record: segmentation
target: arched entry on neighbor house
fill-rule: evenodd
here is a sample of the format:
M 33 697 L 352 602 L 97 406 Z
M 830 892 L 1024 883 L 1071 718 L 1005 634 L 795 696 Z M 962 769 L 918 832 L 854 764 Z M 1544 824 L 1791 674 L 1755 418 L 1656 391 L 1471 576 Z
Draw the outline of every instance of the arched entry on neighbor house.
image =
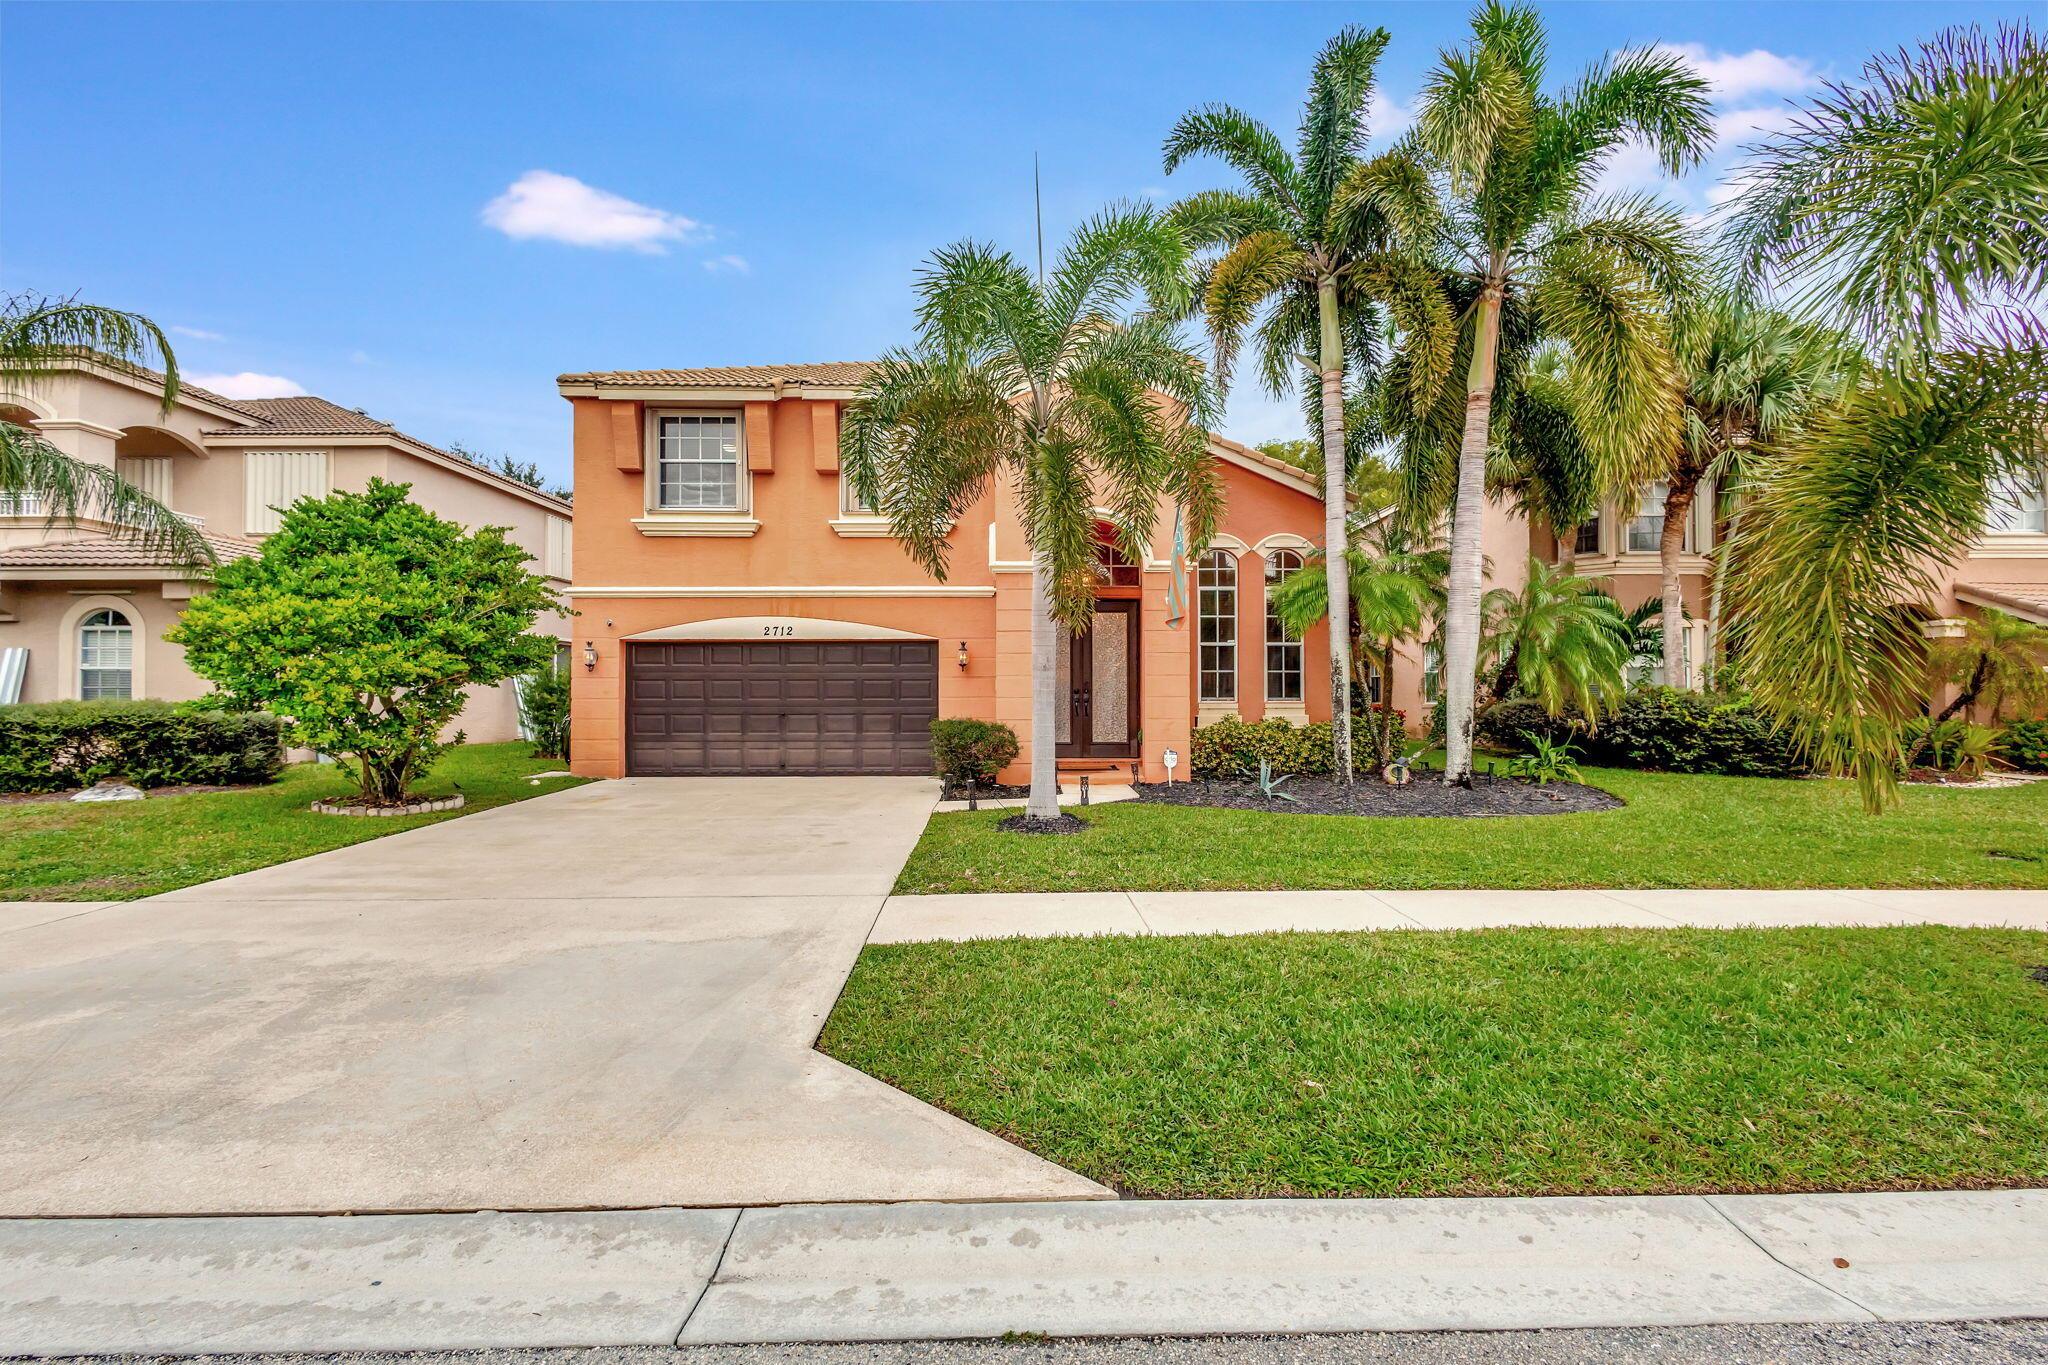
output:
M 1058 719 L 1056 753 L 1063 758 L 1098 759 L 1129 759 L 1138 757 L 1140 734 L 1140 677 L 1141 567 L 1130 560 L 1118 546 L 1115 527 L 1099 520 L 1095 529 L 1097 569 L 1096 599 L 1088 630 L 1072 636 L 1058 657 L 1058 686 L 1066 701 Z
M 191 461 L 208 459 L 208 453 L 201 447 L 169 429 L 150 426 L 132 426 L 123 429 L 115 444 L 116 470 L 125 481 L 167 506 L 177 507 L 181 491 L 189 495 L 189 488 L 181 490 L 180 468 L 184 469 L 189 479 Z

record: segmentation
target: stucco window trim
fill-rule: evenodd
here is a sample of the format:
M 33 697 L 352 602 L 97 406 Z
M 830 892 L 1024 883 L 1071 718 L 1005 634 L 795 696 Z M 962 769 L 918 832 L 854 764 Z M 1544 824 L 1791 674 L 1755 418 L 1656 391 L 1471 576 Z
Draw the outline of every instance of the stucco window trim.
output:
M 745 408 L 722 405 L 648 407 L 643 418 L 643 516 L 633 522 L 645 534 L 702 534 L 751 535 L 760 523 L 751 520 L 752 484 Z M 682 417 L 729 418 L 734 422 L 736 442 L 735 506 L 727 507 L 664 506 L 660 500 L 660 435 L 662 420 Z M 753 530 L 686 529 L 684 522 L 701 521 L 712 527 L 749 522 Z M 649 530 L 650 525 L 679 528 L 667 530 Z
M 1988 559 L 2031 559 L 2048 558 L 2048 533 L 2028 531 L 2012 532 L 1986 532 L 1973 541 L 1968 551 L 1969 557 Z
M 759 531 L 761 522 L 744 512 L 687 513 L 676 511 L 650 511 L 646 516 L 632 519 L 632 524 L 645 537 L 751 537 Z
M 81 699 L 83 685 L 79 644 L 80 624 L 92 613 L 103 610 L 118 611 L 128 621 L 132 632 L 130 675 L 130 698 L 147 698 L 146 660 L 149 642 L 156 637 L 132 595 L 96 594 L 77 598 L 61 617 L 58 633 L 59 674 L 63 697 L 73 700 Z

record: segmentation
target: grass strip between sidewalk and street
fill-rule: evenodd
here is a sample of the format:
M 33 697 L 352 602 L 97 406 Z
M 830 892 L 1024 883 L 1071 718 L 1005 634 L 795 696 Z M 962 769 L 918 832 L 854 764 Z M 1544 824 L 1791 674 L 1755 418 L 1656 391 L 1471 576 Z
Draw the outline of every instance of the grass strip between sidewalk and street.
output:
M 288 767 L 277 782 L 261 787 L 165 796 L 121 803 L 23 802 L 0 804 L 0 900 L 121 900 L 134 899 L 295 859 L 575 786 L 585 780 L 566 776 L 533 782 L 533 775 L 567 768 L 563 759 L 533 757 L 531 742 L 463 745 L 447 752 L 415 789 L 419 796 L 464 795 L 461 810 L 403 817 L 347 817 L 316 814 L 308 808 L 315 799 L 349 794 L 353 784 L 331 764 L 304 763 Z
M 1899 807 L 1878 817 L 1864 813 L 1852 783 L 1586 769 L 1585 780 L 1628 803 L 1620 809 L 1578 814 L 1451 818 L 1381 818 L 1250 811 L 1125 802 L 1077 811 L 1092 827 L 1059 838 L 1009 833 L 995 827 L 1008 811 L 935 815 L 895 884 L 896 895 L 1019 891 L 1653 887 L 2048 887 L 2048 782 L 1983 790 L 1906 788 Z
M 1499 930 L 919 943 L 865 948 L 819 1044 L 830 1055 L 1073 1170 L 1133 1195 L 1167 1197 L 1513 1195 L 1959 1188 L 2048 1184 L 2048 935 L 2023 931 L 1907 927 L 1737 930 Z

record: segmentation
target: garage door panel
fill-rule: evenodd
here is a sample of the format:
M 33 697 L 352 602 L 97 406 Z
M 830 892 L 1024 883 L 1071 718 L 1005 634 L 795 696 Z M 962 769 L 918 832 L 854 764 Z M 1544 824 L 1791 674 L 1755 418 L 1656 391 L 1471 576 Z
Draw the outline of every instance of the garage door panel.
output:
M 936 645 L 929 642 L 688 643 L 628 644 L 628 772 L 652 775 L 699 773 L 929 773 L 929 725 L 936 715 Z

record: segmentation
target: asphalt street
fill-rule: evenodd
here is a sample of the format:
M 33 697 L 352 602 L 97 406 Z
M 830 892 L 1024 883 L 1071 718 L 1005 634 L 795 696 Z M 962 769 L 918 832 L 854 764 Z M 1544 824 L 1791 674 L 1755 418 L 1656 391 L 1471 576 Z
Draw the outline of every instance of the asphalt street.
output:
M 629 1349 L 187 1357 L 179 1359 L 231 1365 L 1140 1365 L 1524 1365 L 1895 1365 L 2011 1365 L 2048 1363 L 2048 1321 L 2008 1322 L 1711 1327 L 1523 1332 L 1370 1334 L 1314 1337 L 895 1343 L 847 1345 L 710 1347 L 679 1350 Z M 154 1365 L 167 1357 L 90 1357 L 91 1365 Z

